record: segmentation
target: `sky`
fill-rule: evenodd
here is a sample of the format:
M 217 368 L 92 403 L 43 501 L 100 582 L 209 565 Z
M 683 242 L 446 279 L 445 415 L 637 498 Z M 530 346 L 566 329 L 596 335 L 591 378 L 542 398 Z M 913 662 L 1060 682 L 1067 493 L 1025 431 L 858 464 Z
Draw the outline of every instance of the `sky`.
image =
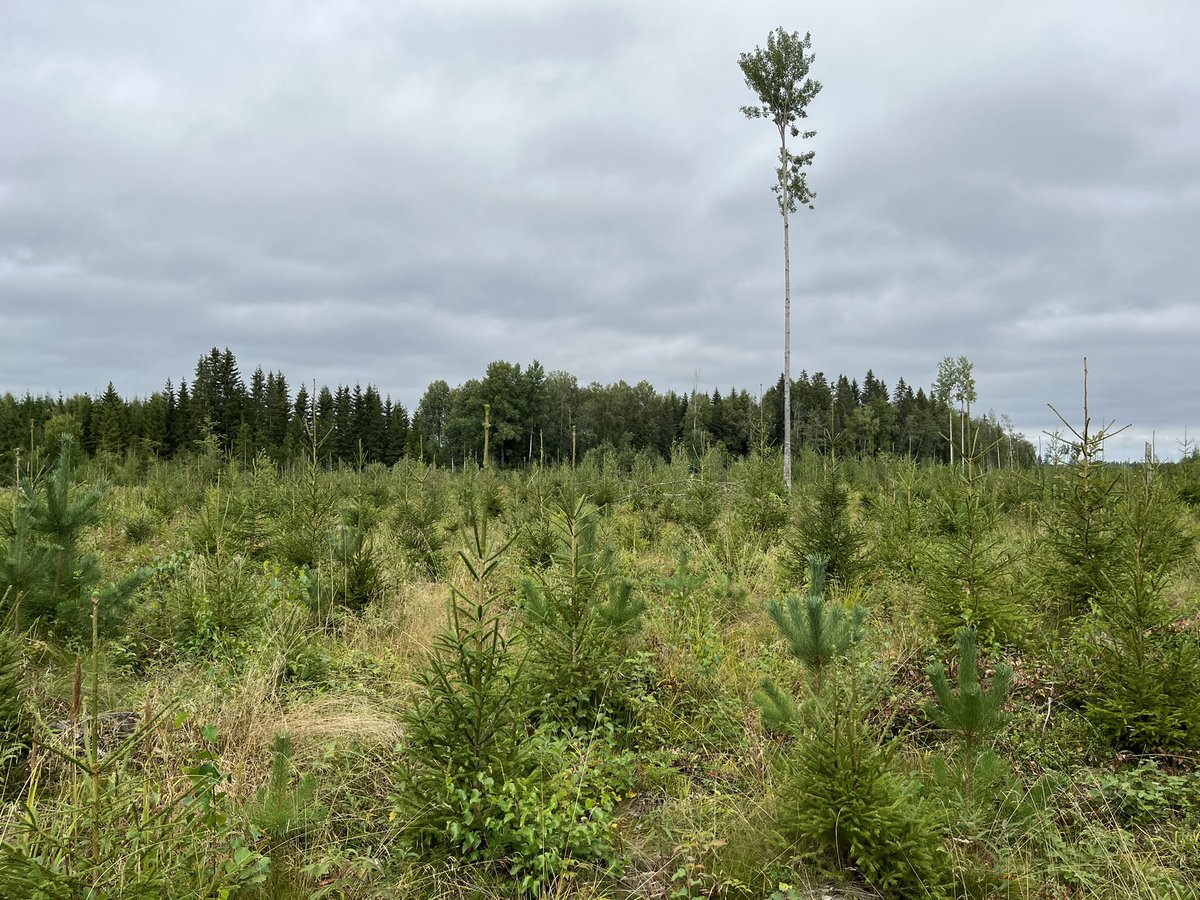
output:
M 821 91 L 809 108 L 815 206 L 792 217 L 793 369 L 930 385 L 942 357 L 966 355 L 974 364 L 979 410 L 1006 414 L 1033 442 L 1058 424 L 1048 403 L 1080 425 L 1083 358 L 1088 357 L 1092 425 L 1132 425 L 1109 444 L 1109 456 L 1139 457 L 1153 434 L 1160 457 L 1177 457 L 1185 429 L 1200 437 L 1200 395 L 1194 382 L 1200 330 L 1200 69 L 1193 55 L 1200 5 L 1191 0 L 1128 3 L 928 0 L 811 3 L 710 0 L 458 0 L 369 2 L 3 0 L 0 16 L 0 392 L 100 393 L 110 380 L 123 395 L 144 395 L 191 372 L 210 347 L 232 348 L 247 376 L 256 366 L 285 372 L 291 382 L 372 383 L 413 410 L 429 381 L 465 382 L 497 359 L 570 371 L 583 383 L 648 380 L 664 391 L 770 387 L 783 369 L 783 226 L 771 188 L 778 145 L 772 124 L 739 113 L 753 99 L 736 62 L 777 27 L 810 34 Z

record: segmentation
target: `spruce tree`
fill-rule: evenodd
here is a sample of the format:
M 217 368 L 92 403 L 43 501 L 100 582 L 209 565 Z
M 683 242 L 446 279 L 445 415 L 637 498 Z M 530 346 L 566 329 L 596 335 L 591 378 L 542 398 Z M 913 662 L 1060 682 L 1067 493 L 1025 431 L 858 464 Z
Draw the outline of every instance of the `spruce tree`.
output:
M 459 812 L 447 803 L 459 790 L 465 794 L 478 784 L 502 781 L 505 771 L 511 772 L 520 754 L 521 712 L 516 701 L 520 666 L 507 645 L 501 601 L 494 585 L 508 545 L 490 541 L 487 517 L 480 517 L 466 534 L 465 546 L 459 555 L 468 575 L 467 589 L 451 588 L 447 628 L 436 638 L 427 668 L 416 678 L 420 696 L 405 715 L 406 729 L 398 801 L 405 811 L 408 827 L 416 842 L 423 845 L 448 843 L 453 847 L 460 836 L 448 831 L 448 826 L 459 821 Z
M 826 463 L 821 479 L 817 481 L 808 497 L 798 505 L 794 523 L 784 542 L 784 569 L 794 583 L 801 583 L 810 570 L 809 556 L 821 556 L 825 561 L 823 576 L 833 583 L 844 586 L 852 583 L 865 566 L 862 553 L 865 542 L 861 527 L 854 519 L 849 488 L 842 479 L 842 467 L 834 458 Z
M 1200 750 L 1200 641 L 1190 623 L 1197 612 L 1195 603 L 1182 610 L 1174 610 L 1164 594 L 1170 578 L 1194 548 L 1194 536 L 1151 465 L 1134 478 L 1134 484 L 1116 522 L 1119 539 L 1104 576 L 1107 585 L 1094 602 L 1095 611 L 1081 629 L 1082 653 L 1092 679 L 1084 688 L 1085 714 L 1118 749 L 1146 752 Z
M 1047 503 L 1043 506 L 1042 519 L 1043 531 L 1039 539 L 1041 580 L 1053 600 L 1059 626 L 1070 624 L 1089 611 L 1107 587 L 1107 572 L 1116 563 L 1120 533 L 1116 525 L 1117 511 L 1121 504 L 1122 480 L 1106 463 L 1103 456 L 1105 442 L 1125 429 L 1113 429 L 1112 422 L 1093 430 L 1089 411 L 1087 362 L 1084 358 L 1083 419 L 1078 430 L 1051 406 L 1072 436 L 1055 449 L 1065 451 L 1066 461 L 1055 468 Z
M 551 714 L 591 721 L 598 710 L 615 708 L 619 693 L 626 638 L 637 629 L 646 602 L 633 594 L 632 584 L 615 573 L 611 550 L 601 546 L 598 537 L 599 513 L 582 498 L 572 499 L 565 496 L 559 499 L 554 519 L 559 541 L 550 566 L 524 581 L 521 587 L 521 612 L 531 656 L 531 676 L 538 699 Z

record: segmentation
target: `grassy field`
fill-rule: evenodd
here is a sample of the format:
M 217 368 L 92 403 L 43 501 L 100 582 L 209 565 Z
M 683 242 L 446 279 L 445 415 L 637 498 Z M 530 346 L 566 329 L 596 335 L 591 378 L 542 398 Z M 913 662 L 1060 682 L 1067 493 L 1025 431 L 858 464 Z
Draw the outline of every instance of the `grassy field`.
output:
M 5 781 L 0 820 L 0 894 L 13 897 L 816 898 L 844 896 L 1069 898 L 1194 897 L 1200 878 L 1200 641 L 1195 501 L 1200 494 L 1200 462 L 1156 468 L 1103 466 L 1096 457 L 1033 469 L 918 467 L 903 459 L 797 459 L 795 492 L 781 496 L 778 457 L 737 460 L 680 450 L 669 463 L 640 456 L 629 470 L 596 453 L 575 469 L 445 472 L 411 461 L 353 470 L 230 464 L 210 455 L 172 463 L 71 461 L 69 448 L 55 468 L 6 491 L 0 503 L 0 586 L 9 628 L 0 648 L 0 719 Z

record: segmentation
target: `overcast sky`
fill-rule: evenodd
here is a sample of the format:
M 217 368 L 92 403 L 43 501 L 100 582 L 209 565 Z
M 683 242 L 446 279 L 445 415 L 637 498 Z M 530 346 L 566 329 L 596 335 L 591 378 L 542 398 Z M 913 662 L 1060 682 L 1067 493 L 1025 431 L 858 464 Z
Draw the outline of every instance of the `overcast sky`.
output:
M 792 230 L 794 368 L 930 385 L 942 356 L 966 354 L 975 364 L 980 409 L 1006 413 L 1032 438 L 1055 423 L 1046 403 L 1079 420 L 1082 357 L 1089 357 L 1093 419 L 1134 425 L 1110 450 L 1138 456 L 1153 429 L 1161 456 L 1174 456 L 1185 426 L 1200 435 L 1200 398 L 1195 379 L 1200 337 L 1200 67 L 1194 56 L 1200 9 L 1196 1 L 964 3 L 958 0 L 797 3 L 620 0 L 375 2 L 2 0 L 0 29 L 0 392 L 100 392 L 110 379 L 123 394 L 145 394 L 192 372 L 197 357 L 214 345 L 234 350 L 246 376 L 259 364 L 299 381 L 374 383 L 412 409 L 431 379 L 462 383 L 497 358 L 571 371 L 583 381 L 647 380 L 678 391 L 769 387 L 782 369 L 782 229 L 770 186 L 778 140 L 770 123 L 743 119 L 738 107 L 753 101 L 736 63 L 776 26 L 811 33 L 822 92 L 810 108 L 816 210 L 799 212 Z

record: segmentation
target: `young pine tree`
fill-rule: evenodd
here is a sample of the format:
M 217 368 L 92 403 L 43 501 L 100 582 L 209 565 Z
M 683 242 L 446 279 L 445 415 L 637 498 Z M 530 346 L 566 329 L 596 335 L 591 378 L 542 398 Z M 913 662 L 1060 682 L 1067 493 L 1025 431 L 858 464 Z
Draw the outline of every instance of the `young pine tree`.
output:
M 958 658 L 957 691 L 951 688 L 943 664 L 939 661 L 930 666 L 929 675 L 937 703 L 928 703 L 925 708 L 926 714 L 934 724 L 955 734 L 961 745 L 964 757 L 968 760 L 972 760 L 980 742 L 998 730 L 1011 718 L 1001 709 L 1011 683 L 1012 669 L 1005 664 L 997 665 L 991 686 L 985 690 L 979 682 L 978 670 L 977 634 L 974 628 L 959 628 L 956 634 Z
M 324 818 L 329 810 L 316 799 L 316 777 L 310 774 L 301 775 L 294 787 L 291 783 L 293 746 L 290 734 L 280 733 L 274 737 L 272 752 L 272 770 L 269 782 L 257 792 L 254 801 L 247 806 L 247 816 L 255 825 L 266 833 L 274 844 L 303 837 Z
M 825 557 L 814 555 L 809 557 L 809 593 L 803 598 L 792 596 L 783 601 L 770 601 L 767 605 L 768 614 L 787 642 L 790 653 L 803 664 L 809 675 L 811 692 L 817 696 L 823 691 L 825 671 L 830 664 L 847 654 L 851 647 L 862 639 L 866 610 L 856 605 L 848 609 L 840 604 L 828 602 L 825 596 Z M 766 725 L 777 728 L 785 727 L 795 719 L 796 709 L 793 699 L 782 692 L 770 678 L 763 678 L 760 684 L 761 693 L 757 697 Z
M 1005 664 L 997 664 L 990 687 L 985 690 L 979 683 L 977 637 L 976 629 L 963 627 L 956 632 L 958 662 L 957 691 L 951 688 L 944 666 L 939 660 L 929 668 L 929 676 L 937 701 L 925 704 L 926 715 L 936 725 L 954 734 L 960 745 L 959 765 L 953 768 L 944 760 L 935 761 L 935 771 L 943 782 L 957 781 L 955 790 L 967 810 L 971 809 L 977 770 L 995 775 L 1002 771 L 1001 763 L 990 752 L 979 757 L 980 744 L 1000 730 L 1011 718 L 1001 710 L 1011 684 L 1012 670 Z

